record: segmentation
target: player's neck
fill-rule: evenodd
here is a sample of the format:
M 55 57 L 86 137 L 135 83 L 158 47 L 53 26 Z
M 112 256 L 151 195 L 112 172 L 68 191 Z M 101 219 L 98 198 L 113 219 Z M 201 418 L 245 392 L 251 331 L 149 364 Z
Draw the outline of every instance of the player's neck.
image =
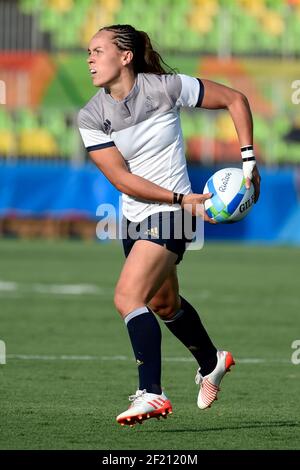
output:
M 122 76 L 121 76 L 119 80 L 114 83 L 111 84 L 109 88 L 109 92 L 113 99 L 117 101 L 121 101 L 125 99 L 129 94 L 132 89 L 134 86 L 136 78 L 133 72 L 129 71 L 131 72 L 126 73 Z

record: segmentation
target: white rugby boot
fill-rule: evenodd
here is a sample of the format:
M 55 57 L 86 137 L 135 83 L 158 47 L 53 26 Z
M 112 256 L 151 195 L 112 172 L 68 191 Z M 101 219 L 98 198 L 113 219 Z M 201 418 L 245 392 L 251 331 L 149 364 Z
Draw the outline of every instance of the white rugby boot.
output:
M 217 394 L 220 390 L 219 386 L 222 379 L 226 373 L 230 371 L 230 367 L 234 365 L 235 362 L 231 353 L 226 351 L 217 351 L 217 364 L 214 370 L 209 374 L 202 376 L 200 372 L 200 367 L 198 370 L 195 379 L 196 384 L 200 386 L 199 394 L 198 395 L 197 404 L 200 409 L 205 409 L 211 406 L 214 401 L 217 400 Z
M 166 418 L 168 414 L 172 414 L 172 407 L 171 403 L 163 392 L 161 395 L 151 393 L 147 393 L 146 390 L 137 390 L 135 395 L 130 395 L 128 400 L 132 402 L 128 409 L 124 412 L 118 415 L 116 419 L 119 424 L 124 425 L 130 425 L 131 427 L 135 424 L 138 423 L 142 424 L 144 420 L 155 417 L 159 419 L 161 417 Z

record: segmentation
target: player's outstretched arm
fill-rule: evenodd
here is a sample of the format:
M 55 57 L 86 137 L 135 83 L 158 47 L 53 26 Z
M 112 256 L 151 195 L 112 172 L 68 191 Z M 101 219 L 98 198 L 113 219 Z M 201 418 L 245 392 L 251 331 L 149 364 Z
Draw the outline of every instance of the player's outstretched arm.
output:
M 173 204 L 173 192 L 157 185 L 144 178 L 129 172 L 124 159 L 122 155 L 116 147 L 110 147 L 89 152 L 91 158 L 95 164 L 107 178 L 120 192 L 139 199 L 153 202 Z M 183 204 L 189 204 L 187 209 L 195 215 L 203 216 L 204 220 L 212 223 L 216 222 L 210 219 L 201 207 L 206 199 L 210 198 L 212 194 L 191 194 L 184 197 Z
M 253 122 L 252 115 L 248 100 L 245 95 L 238 91 L 226 86 L 214 82 L 209 80 L 204 79 L 202 80 L 204 87 L 204 95 L 201 107 L 208 109 L 228 109 L 235 126 L 242 152 L 243 162 L 243 169 L 246 180 L 246 187 L 250 188 L 250 180 L 252 180 L 255 188 L 255 202 L 258 199 L 260 191 L 260 177 L 258 169 L 256 165 L 255 158 L 252 159 L 250 155 L 254 157 L 253 150 Z M 252 155 L 251 152 L 250 147 L 252 150 Z

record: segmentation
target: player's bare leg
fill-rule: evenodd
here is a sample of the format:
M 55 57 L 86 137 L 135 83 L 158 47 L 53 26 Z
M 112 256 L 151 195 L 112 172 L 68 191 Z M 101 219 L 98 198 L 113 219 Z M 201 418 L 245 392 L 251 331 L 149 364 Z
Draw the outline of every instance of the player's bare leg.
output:
M 128 257 L 125 262 L 116 287 L 114 301 L 117 309 L 123 318 L 131 311 L 141 306 L 149 303 L 168 277 L 170 272 L 174 267 L 177 258 L 176 254 L 166 249 L 162 246 L 147 240 L 138 240 L 134 245 Z
M 119 415 L 116 420 L 121 424 L 133 426 L 136 422 L 141 423 L 146 419 L 154 417 L 165 417 L 172 412 L 172 405 L 162 390 L 160 381 L 161 371 L 161 332 L 156 317 L 147 305 L 150 300 L 165 280 L 176 261 L 177 255 L 162 246 L 146 240 L 139 240 L 134 245 L 125 263 L 116 287 L 115 298 L 115 306 L 124 319 L 127 327 L 138 366 L 139 376 L 139 387 L 135 394 L 129 398 L 132 403 L 129 409 Z
M 181 301 L 179 294 L 179 284 L 177 274 L 177 269 L 175 265 L 170 268 L 168 276 L 157 291 L 148 304 L 152 311 L 158 314 L 162 320 L 167 320 L 173 317 L 175 312 L 176 312 L 180 309 Z

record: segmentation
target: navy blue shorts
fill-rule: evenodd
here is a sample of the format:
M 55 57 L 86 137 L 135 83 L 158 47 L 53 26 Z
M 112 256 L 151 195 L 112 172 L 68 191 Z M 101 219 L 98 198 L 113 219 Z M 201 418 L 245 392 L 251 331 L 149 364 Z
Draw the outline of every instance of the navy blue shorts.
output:
M 164 246 L 168 250 L 178 255 L 176 264 L 179 264 L 188 245 L 195 238 L 196 222 L 196 217 L 182 210 L 175 211 L 166 211 L 153 214 L 142 221 L 138 223 L 134 222 L 130 222 L 127 218 L 123 217 L 122 224 L 122 238 L 124 253 L 127 258 L 134 244 L 138 240 L 148 240 L 154 243 Z

